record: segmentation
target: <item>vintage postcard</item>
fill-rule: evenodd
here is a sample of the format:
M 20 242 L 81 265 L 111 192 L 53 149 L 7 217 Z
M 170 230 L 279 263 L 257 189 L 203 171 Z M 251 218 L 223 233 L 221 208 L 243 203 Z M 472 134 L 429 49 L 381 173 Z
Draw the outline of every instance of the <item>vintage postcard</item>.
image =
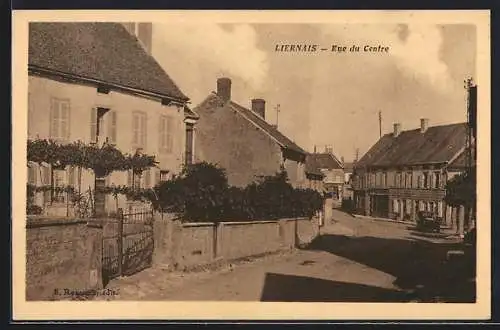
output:
M 197 320 L 399 320 L 488 319 L 490 315 L 490 13 L 486 11 L 13 11 L 13 219 L 13 319 L 18 320 L 108 320 L 112 319 Z

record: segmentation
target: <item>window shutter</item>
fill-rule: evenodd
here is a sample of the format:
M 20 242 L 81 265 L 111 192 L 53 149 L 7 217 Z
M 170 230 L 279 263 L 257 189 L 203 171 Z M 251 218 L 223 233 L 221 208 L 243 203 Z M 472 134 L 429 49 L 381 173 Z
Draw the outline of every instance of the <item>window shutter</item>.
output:
M 166 147 L 168 152 L 171 153 L 173 150 L 173 121 L 171 117 L 168 117 L 166 121 Z
M 128 170 L 127 173 L 127 186 L 129 187 L 133 187 L 133 174 L 132 170 Z
M 42 185 L 45 186 L 50 186 L 51 184 L 51 171 L 50 167 L 44 166 L 42 166 Z M 43 197 L 44 195 L 44 200 L 46 203 L 50 201 L 50 191 L 44 191 Z
M 163 116 L 160 116 L 159 121 L 159 146 L 160 152 L 164 151 L 165 145 L 166 145 L 165 140 L 165 120 Z
M 438 217 L 443 217 L 443 204 L 440 200 L 438 203 Z
M 160 183 L 161 179 L 161 174 L 160 170 L 156 169 L 158 170 L 155 170 L 155 185 L 158 185 Z
M 145 178 L 144 182 L 145 184 L 145 188 L 151 188 L 152 184 L 151 186 L 151 169 L 147 169 L 149 170 L 146 170 L 144 174 L 145 174 Z
M 141 138 L 141 147 L 143 147 L 145 148 L 147 143 L 146 139 L 147 135 L 147 118 L 145 114 L 144 114 L 142 115 L 141 116 Z
M 91 121 L 90 119 L 91 125 L 91 132 L 90 134 L 91 138 L 91 142 L 97 142 L 97 108 L 92 108 L 91 111 Z
M 59 136 L 58 125 L 60 118 L 60 116 L 58 104 L 56 100 L 55 99 L 51 99 L 51 116 L 50 120 L 51 124 L 50 129 L 50 137 L 53 139 L 57 139 Z
M 67 182 L 69 186 L 74 187 L 75 187 L 76 183 L 75 176 L 75 169 L 73 166 L 69 166 L 67 169 Z
M 32 94 L 30 93 L 28 93 L 28 124 L 27 131 L 28 137 L 31 137 L 33 133 L 33 120 L 34 112 L 33 105 Z
M 398 201 L 394 199 L 393 202 L 393 212 L 396 213 L 398 212 Z
M 132 131 L 133 129 L 132 139 L 132 143 L 135 147 L 136 146 L 139 144 L 139 116 L 136 112 L 134 115 L 133 113 L 133 120 L 132 126 L 133 124 Z
M 110 111 L 108 119 L 108 133 L 107 137 L 109 142 L 114 144 L 116 143 L 117 127 L 117 115 L 116 111 Z
M 28 168 L 28 183 L 31 185 L 36 185 L 37 181 L 36 172 L 36 166 L 34 165 L 29 165 Z
M 70 127 L 69 116 L 70 109 L 69 108 L 69 102 L 65 101 L 60 101 L 60 135 L 59 137 L 63 140 L 68 140 L 70 135 L 69 132 Z

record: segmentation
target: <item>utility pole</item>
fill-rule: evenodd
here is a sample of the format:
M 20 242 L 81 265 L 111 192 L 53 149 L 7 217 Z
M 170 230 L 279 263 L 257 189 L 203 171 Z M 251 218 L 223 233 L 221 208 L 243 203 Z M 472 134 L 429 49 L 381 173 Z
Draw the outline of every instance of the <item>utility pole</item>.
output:
M 381 126 L 382 122 L 382 112 L 380 111 L 378 112 L 379 120 L 379 138 L 381 138 L 382 132 Z
M 276 129 L 278 126 L 279 118 L 280 108 L 280 104 L 277 104 L 275 108 L 276 110 Z

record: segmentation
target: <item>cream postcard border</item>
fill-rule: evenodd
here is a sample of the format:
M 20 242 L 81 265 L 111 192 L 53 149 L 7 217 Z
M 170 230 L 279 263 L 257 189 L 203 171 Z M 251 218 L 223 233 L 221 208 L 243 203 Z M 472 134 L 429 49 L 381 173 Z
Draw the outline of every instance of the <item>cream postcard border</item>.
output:
M 36 11 L 14 10 L 12 24 L 12 142 L 12 263 L 13 287 L 12 292 L 14 320 L 109 320 L 113 319 L 176 320 L 189 319 L 204 320 L 337 320 L 341 319 L 360 320 L 393 320 L 486 319 L 490 318 L 491 279 L 490 274 L 491 265 L 490 136 L 490 61 L 490 14 L 488 10 L 462 11 L 309 11 L 286 10 L 210 11 L 176 10 L 140 11 L 44 10 Z M 351 24 L 424 22 L 432 24 L 475 24 L 477 29 L 477 75 L 474 79 L 478 85 L 478 132 L 477 229 L 478 253 L 477 264 L 477 302 L 472 304 L 370 303 L 300 303 L 238 302 L 128 302 L 121 301 L 83 302 L 26 302 L 25 297 L 26 244 L 25 227 L 26 167 L 28 55 L 28 25 L 29 21 L 111 21 L 115 22 L 136 21 L 183 23 L 308 23 Z

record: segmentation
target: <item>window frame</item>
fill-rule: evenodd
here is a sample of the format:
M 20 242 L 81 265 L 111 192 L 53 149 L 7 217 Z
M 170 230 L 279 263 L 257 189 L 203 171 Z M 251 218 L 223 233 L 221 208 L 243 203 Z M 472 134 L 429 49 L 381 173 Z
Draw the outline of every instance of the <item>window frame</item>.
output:
M 50 112 L 49 133 L 50 139 L 60 143 L 68 142 L 70 138 L 71 122 L 71 103 L 69 98 L 50 97 Z M 66 118 L 62 115 L 62 107 L 63 103 L 67 105 L 67 109 Z M 66 125 L 65 127 L 66 131 L 64 135 L 62 132 L 62 125 L 63 121 Z
M 133 148 L 137 149 L 142 148 L 142 149 L 146 148 L 147 144 L 147 133 L 148 119 L 146 111 L 140 111 L 136 110 L 132 112 L 132 139 L 131 144 Z M 136 117 L 137 119 L 137 140 L 135 140 L 136 132 Z

